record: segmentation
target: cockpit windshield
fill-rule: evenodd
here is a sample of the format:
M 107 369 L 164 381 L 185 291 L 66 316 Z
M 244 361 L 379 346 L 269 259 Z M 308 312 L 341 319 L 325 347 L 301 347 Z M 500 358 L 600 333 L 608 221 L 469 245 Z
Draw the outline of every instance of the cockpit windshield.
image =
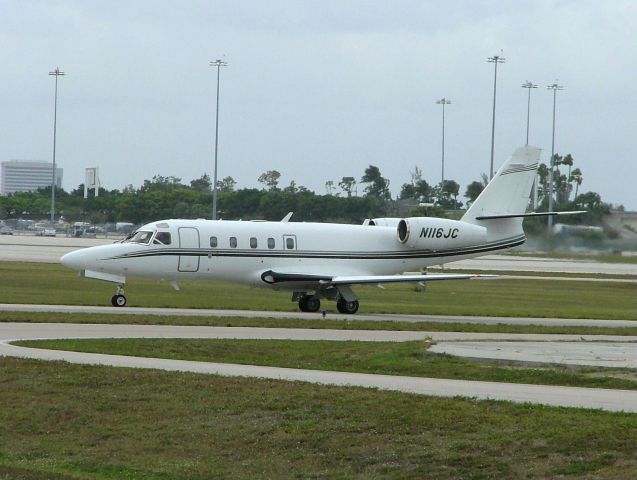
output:
M 142 230 L 134 232 L 131 237 L 126 239 L 125 242 L 128 243 L 149 244 L 152 237 L 153 233 L 152 231 L 143 231 Z
M 171 236 L 170 232 L 165 232 L 161 231 L 157 233 L 153 242 L 155 244 L 166 245 L 170 245 L 171 243 Z

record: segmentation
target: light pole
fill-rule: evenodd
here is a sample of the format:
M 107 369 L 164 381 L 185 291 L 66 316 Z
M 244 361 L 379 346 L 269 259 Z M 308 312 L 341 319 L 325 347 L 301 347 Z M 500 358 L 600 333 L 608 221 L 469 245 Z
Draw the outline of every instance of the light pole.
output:
M 443 186 L 445 177 L 444 172 L 445 147 L 445 105 L 451 104 L 451 101 L 445 98 L 436 101 L 436 104 L 442 104 L 442 162 L 441 185 L 441 189 Z
M 220 68 L 229 64 L 222 60 L 218 59 L 210 62 L 210 66 L 217 66 L 217 79 L 216 102 L 216 113 L 215 136 L 215 151 L 214 164 L 213 187 L 213 208 L 212 219 L 217 220 L 217 176 L 218 154 L 218 132 L 219 110 L 219 96 L 220 74 Z
M 63 76 L 66 74 L 59 70 L 59 66 L 53 71 L 47 74 L 51 76 L 55 76 L 54 117 L 53 147 L 53 162 L 51 192 L 51 202 L 50 221 L 52 228 L 55 221 L 55 200 L 56 178 L 56 142 L 57 120 L 57 103 L 58 81 L 58 76 Z
M 530 144 L 529 143 L 529 131 L 530 109 L 530 99 L 531 89 L 535 89 L 538 86 L 529 81 L 528 81 L 521 85 L 522 88 L 526 88 L 528 90 L 527 107 L 527 115 L 526 138 L 526 145 Z
M 490 173 L 490 179 L 493 178 L 494 150 L 494 143 L 495 121 L 496 99 L 497 73 L 497 69 L 498 63 L 505 63 L 505 58 L 500 55 L 494 55 L 496 56 L 489 57 L 487 61 L 490 63 L 494 63 L 494 78 L 493 101 L 492 128 L 491 143 Z
M 563 86 L 559 85 L 558 86 L 557 81 L 555 83 L 547 86 L 547 89 L 552 90 L 553 94 L 552 139 L 552 143 L 550 163 L 549 174 L 549 203 L 548 212 L 553 213 L 553 194 L 554 172 L 555 140 L 555 123 L 556 101 L 556 92 L 559 90 L 563 90 Z M 553 221 L 552 216 L 549 214 L 548 221 L 549 234 L 551 232 Z

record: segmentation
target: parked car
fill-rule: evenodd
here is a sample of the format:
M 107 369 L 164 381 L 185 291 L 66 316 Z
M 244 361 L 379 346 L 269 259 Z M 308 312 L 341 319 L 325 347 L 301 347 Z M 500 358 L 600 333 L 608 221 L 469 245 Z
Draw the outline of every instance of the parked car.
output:
M 5 225 L 1 226 L 0 227 L 0 235 L 13 235 L 14 233 L 13 229 Z
M 42 233 L 42 236 L 53 237 L 57 236 L 56 235 L 56 230 L 52 228 L 45 228 Z

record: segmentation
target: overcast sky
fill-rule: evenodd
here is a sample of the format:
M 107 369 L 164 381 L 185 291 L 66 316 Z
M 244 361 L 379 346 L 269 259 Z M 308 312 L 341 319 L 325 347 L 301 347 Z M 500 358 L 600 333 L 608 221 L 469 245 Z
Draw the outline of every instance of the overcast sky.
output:
M 139 185 L 156 174 L 180 177 L 185 183 L 213 170 L 216 70 L 208 61 L 224 57 L 230 65 L 222 69 L 219 138 L 219 178 L 231 175 L 241 187 L 261 187 L 256 178 L 268 169 L 281 171 L 281 187 L 293 181 L 324 194 L 326 181 L 352 176 L 359 180 L 368 164 L 376 165 L 390 181 L 394 197 L 417 164 L 430 184 L 441 181 L 441 106 L 434 103 L 443 96 L 453 101 L 446 109 L 446 178 L 460 182 L 462 195 L 467 184 L 489 171 L 494 68 L 486 59 L 503 51 L 506 63 L 499 65 L 495 143 L 495 169 L 517 147 L 525 143 L 527 91 L 520 87 L 527 79 L 539 85 L 531 95 L 530 143 L 543 148 L 542 161 L 547 162 L 551 151 L 552 94 L 545 86 L 557 80 L 565 89 L 557 93 L 556 152 L 572 154 L 585 179 L 580 191 L 596 191 L 607 201 L 637 211 L 637 4 L 636 0 L 435 1 L 401 0 L 231 1 L 161 0 L 56 1 L 0 0 L 0 93 L 0 159 L 52 160 L 54 79 L 46 74 L 57 66 L 67 74 L 59 80 L 57 161 L 64 170 L 64 189 L 71 190 L 83 181 L 84 167 L 99 166 L 101 181 L 108 189 Z

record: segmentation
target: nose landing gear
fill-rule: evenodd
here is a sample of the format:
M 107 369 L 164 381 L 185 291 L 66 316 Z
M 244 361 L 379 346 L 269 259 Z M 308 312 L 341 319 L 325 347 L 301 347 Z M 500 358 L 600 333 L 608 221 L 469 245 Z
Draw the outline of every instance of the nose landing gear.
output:
M 116 307 L 122 307 L 126 305 L 127 300 L 125 296 L 124 295 L 124 290 L 122 285 L 118 285 L 116 291 L 115 296 L 114 294 L 111 298 L 111 304 Z

